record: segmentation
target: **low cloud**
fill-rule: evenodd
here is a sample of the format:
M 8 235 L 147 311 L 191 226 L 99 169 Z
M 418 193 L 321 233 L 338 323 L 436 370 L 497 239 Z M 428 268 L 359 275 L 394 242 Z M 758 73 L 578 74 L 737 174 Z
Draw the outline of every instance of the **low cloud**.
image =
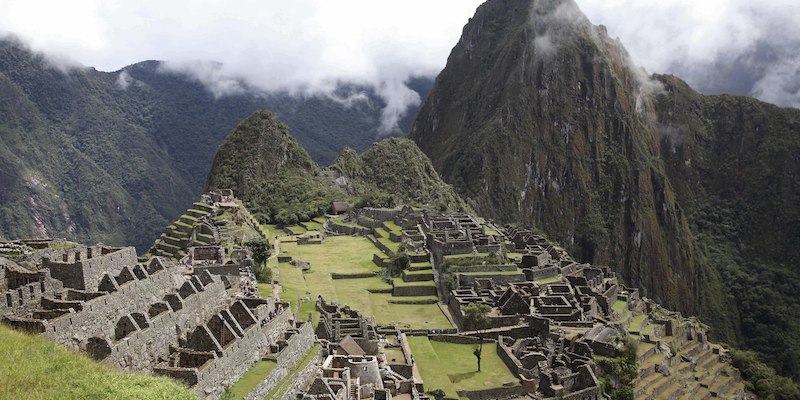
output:
M 106 71 L 116 71 L 128 64 L 153 59 L 169 61 L 163 66 L 170 71 L 184 73 L 204 83 L 214 96 L 224 96 L 250 90 L 288 93 L 299 96 L 324 96 L 348 105 L 366 100 L 365 93 L 351 93 L 345 96 L 336 92 L 339 82 L 370 88 L 386 103 L 381 126 L 382 133 L 397 132 L 397 122 L 411 105 L 420 104 L 419 96 L 404 84 L 413 76 L 435 76 L 444 65 L 450 50 L 457 41 L 462 28 L 482 0 L 443 0 L 434 2 L 419 0 L 392 3 L 363 0 L 298 0 L 289 2 L 273 0 L 204 0 L 200 2 L 143 0 L 135 2 L 105 2 L 98 0 L 53 1 L 7 0 L 0 5 L 0 30 L 16 33 L 33 48 L 47 53 L 52 58 L 63 57 Z M 126 78 L 121 77 L 119 87 L 126 87 Z M 55 63 L 69 67 L 69 63 Z
M 365 96 L 336 94 L 337 84 L 344 82 L 376 91 L 387 106 L 383 111 L 382 132 L 392 132 L 408 107 L 421 101 L 405 84 L 411 76 L 434 76 L 442 69 L 464 26 L 482 0 L 456 0 L 388 2 L 365 0 L 296 0 L 291 2 L 272 0 L 233 0 L 104 2 L 100 0 L 48 1 L 34 0 L 6 0 L 0 3 L 0 32 L 14 32 L 34 50 L 45 52 L 53 65 L 63 70 L 86 64 L 105 71 L 116 71 L 129 64 L 152 59 L 167 60 L 166 68 L 189 75 L 204 83 L 215 96 L 223 96 L 244 90 L 281 91 L 300 96 L 326 96 L 354 105 Z M 798 71 L 800 48 L 800 4 L 795 0 L 657 0 L 577 0 L 577 4 L 593 23 L 607 25 L 610 36 L 619 38 L 631 54 L 633 63 L 653 72 L 675 73 L 702 91 L 750 94 L 785 105 L 798 105 Z M 556 51 L 560 31 L 541 31 L 533 37 L 537 51 L 545 53 Z M 582 20 L 575 7 L 570 5 L 547 11 L 555 18 Z M 572 3 L 535 0 L 535 6 Z
M 579 0 L 580 6 L 593 23 L 606 25 L 611 37 L 619 37 L 637 64 L 644 66 L 648 71 L 674 74 L 684 79 L 695 88 L 706 93 L 730 93 L 756 96 L 763 100 L 787 106 L 800 107 L 800 3 L 795 0 L 708 0 L 704 1 L 684 0 L 643 1 L 638 0 Z
M 529 24 L 534 33 L 533 48 L 538 57 L 551 58 L 563 45 L 574 43 L 576 34 L 587 37 L 594 42 L 598 48 L 604 48 L 610 46 L 618 47 L 620 44 L 609 38 L 604 29 L 592 23 L 573 0 L 563 1 L 534 1 L 531 5 Z M 644 104 L 644 95 L 650 95 L 658 93 L 664 88 L 658 81 L 653 80 L 644 68 L 637 64 L 621 44 L 621 50 L 623 61 L 638 85 L 640 95 L 637 99 L 637 110 L 643 110 Z
M 127 89 L 131 84 L 134 80 L 133 79 L 127 71 L 123 71 L 119 73 L 118 78 L 116 82 L 119 87 L 123 90 L 127 90 Z

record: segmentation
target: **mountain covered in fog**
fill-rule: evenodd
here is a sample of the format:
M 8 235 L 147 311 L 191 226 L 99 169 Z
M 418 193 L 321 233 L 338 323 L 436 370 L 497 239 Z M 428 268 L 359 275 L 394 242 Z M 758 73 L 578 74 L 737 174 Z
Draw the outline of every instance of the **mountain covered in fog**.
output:
M 79 241 L 90 240 L 115 244 L 134 243 L 141 248 L 148 246 L 167 222 L 173 220 L 200 194 L 214 155 L 226 135 L 243 119 L 258 109 L 271 109 L 290 126 L 295 136 L 317 163 L 328 165 L 346 146 L 362 151 L 380 138 L 381 112 L 386 105 L 373 89 L 342 83 L 331 96 L 294 96 L 278 93 L 249 92 L 216 97 L 196 79 L 166 69 L 158 61 L 145 61 L 108 74 L 89 68 L 58 69 L 41 55 L 30 51 L 14 39 L 6 38 L 0 44 L 0 165 L 0 237 L 63 236 Z M 423 99 L 432 84 L 426 77 L 407 82 Z M 400 129 L 395 134 L 408 130 L 416 110 L 411 108 L 399 122 Z

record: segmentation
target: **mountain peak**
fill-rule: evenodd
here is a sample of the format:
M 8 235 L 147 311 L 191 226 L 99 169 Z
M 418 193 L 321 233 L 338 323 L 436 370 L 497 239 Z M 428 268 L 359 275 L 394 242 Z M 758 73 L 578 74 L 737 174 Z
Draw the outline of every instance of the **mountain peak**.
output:
M 238 125 L 226 138 L 217 151 L 212 167 L 207 179 L 206 186 L 207 191 L 226 188 L 237 188 L 237 196 L 247 200 L 254 189 L 252 184 L 265 177 L 286 169 L 300 169 L 315 174 L 319 174 L 319 168 L 306 151 L 290 134 L 287 126 L 270 111 L 258 109 Z
M 683 216 L 678 212 L 659 157 L 659 142 L 651 89 L 656 87 L 641 69 L 635 66 L 622 45 L 608 36 L 604 28 L 592 25 L 573 0 L 513 1 L 490 0 L 483 4 L 463 30 L 462 36 L 416 119 L 410 136 L 430 158 L 439 173 L 479 213 L 503 222 L 519 221 L 540 228 L 577 254 L 583 261 L 601 264 L 614 262 L 631 284 L 642 287 L 645 295 L 690 313 L 694 280 L 685 278 L 676 287 L 667 283 L 671 276 L 694 276 L 693 252 Z

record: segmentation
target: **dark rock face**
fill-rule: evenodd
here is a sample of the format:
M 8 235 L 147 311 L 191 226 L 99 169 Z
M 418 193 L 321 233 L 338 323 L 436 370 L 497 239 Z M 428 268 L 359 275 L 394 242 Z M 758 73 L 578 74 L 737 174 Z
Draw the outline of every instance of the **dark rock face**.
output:
M 603 28 L 591 25 L 572 1 L 541 1 L 518 0 L 485 2 L 467 25 L 412 128 L 411 138 L 431 157 L 436 168 L 478 212 L 505 222 L 517 221 L 531 224 L 570 248 L 586 262 L 615 264 L 631 284 L 642 287 L 644 295 L 691 313 L 697 277 L 693 249 L 685 217 L 677 204 L 660 156 L 660 145 L 651 93 L 659 87 L 645 76 L 644 72 L 631 67 L 629 56 L 620 44 L 610 39 Z
M 800 159 L 800 111 L 780 108 L 744 96 L 702 96 L 673 76 L 652 76 L 635 66 L 620 43 L 608 37 L 603 26 L 593 26 L 570 0 L 490 0 L 481 6 L 465 28 L 419 114 L 410 136 L 432 160 L 436 169 L 477 212 L 503 221 L 532 225 L 566 247 L 583 261 L 611 265 L 632 285 L 641 287 L 643 295 L 685 312 L 696 313 L 712 325 L 717 338 L 758 350 L 780 372 L 798 377 L 798 348 L 800 313 L 791 288 L 800 285 L 798 242 L 800 235 Z

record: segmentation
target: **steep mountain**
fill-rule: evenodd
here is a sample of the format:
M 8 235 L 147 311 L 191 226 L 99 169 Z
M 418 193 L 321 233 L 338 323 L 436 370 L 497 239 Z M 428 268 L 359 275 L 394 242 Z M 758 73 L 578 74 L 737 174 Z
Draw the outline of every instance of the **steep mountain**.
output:
M 149 61 L 131 65 L 119 71 L 108 73 L 86 68 L 59 66 L 9 37 L 0 39 L 0 88 L 4 92 L 0 123 L 3 143 L 0 154 L 0 235 L 18 237 L 66 236 L 75 240 L 102 240 L 109 244 L 135 243 L 142 250 L 148 246 L 167 222 L 177 217 L 200 194 L 215 151 L 227 133 L 240 121 L 257 109 L 271 108 L 292 127 L 299 140 L 317 161 L 329 164 L 346 145 L 363 151 L 376 140 L 381 122 L 381 111 L 385 104 L 371 88 L 342 84 L 333 97 L 317 96 L 294 97 L 281 93 L 268 94 L 253 90 L 217 98 L 202 84 L 192 77 L 168 70 L 161 62 Z M 430 85 L 428 79 L 418 78 L 408 83 L 424 97 Z M 407 130 L 415 113 L 413 108 L 400 123 L 401 130 Z M 354 96 L 363 100 L 347 102 L 341 99 Z
M 258 219 L 268 223 L 277 222 L 287 224 L 296 223 L 297 219 L 306 220 L 322 214 L 329 208 L 335 193 L 325 182 L 318 166 L 299 143 L 290 134 L 287 126 L 271 112 L 262 110 L 254 113 L 244 120 L 230 133 L 219 147 L 206 182 L 206 191 L 221 189 L 233 189 L 237 197 L 241 198 Z
M 772 355 L 782 352 L 780 358 L 766 359 L 780 371 L 797 377 L 800 338 L 795 327 L 800 320 L 791 295 L 798 258 L 798 111 L 774 107 L 748 98 L 729 96 L 701 96 L 675 77 L 649 76 L 634 65 L 621 43 L 608 37 L 604 27 L 592 25 L 572 0 L 490 0 L 483 4 L 466 26 L 416 120 L 410 136 L 431 159 L 437 171 L 480 213 L 502 221 L 533 225 L 586 262 L 611 265 L 646 296 L 687 313 L 698 313 L 714 326 L 717 337 Z
M 697 293 L 695 255 L 685 216 L 676 203 L 660 155 L 659 135 L 654 123 L 654 108 L 648 92 L 654 86 L 632 67 L 627 52 L 601 29 L 593 26 L 571 1 L 512 1 L 486 1 L 467 25 L 420 112 L 410 136 L 432 160 L 437 170 L 478 212 L 502 221 L 531 223 L 587 261 L 603 264 L 613 262 L 633 285 L 643 287 L 644 295 L 691 313 Z
M 361 154 L 351 149 L 345 149 L 326 171 L 335 180 L 344 178 L 343 188 L 349 193 L 369 200 L 379 198 L 381 193 L 389 196 L 393 204 L 410 204 L 445 210 L 463 210 L 466 206 L 450 185 L 443 182 L 435 170 L 429 158 L 418 148 L 414 142 L 406 138 L 388 138 L 374 144 Z
M 800 302 L 795 295 L 800 279 L 797 264 L 800 260 L 800 155 L 800 110 L 779 107 L 746 97 L 725 95 L 703 96 L 673 76 L 656 76 L 666 89 L 657 96 L 658 128 L 662 138 L 662 156 L 678 200 L 686 212 L 700 252 L 700 262 L 709 265 L 708 276 L 700 277 L 704 290 L 712 294 L 702 313 L 718 330 L 717 334 L 732 342 L 758 350 L 781 373 L 800 379 Z
M 389 138 L 374 144 L 362 154 L 346 148 L 331 166 L 322 171 L 304 149 L 291 135 L 287 126 L 270 111 L 261 110 L 254 113 L 238 125 L 219 147 L 206 183 L 206 191 L 231 188 L 241 198 L 256 218 L 265 223 L 291 224 L 321 215 L 328 211 L 333 200 L 344 200 L 354 204 L 387 206 L 397 204 L 437 206 L 442 209 L 455 210 L 464 208 L 464 203 L 454 192 L 452 187 L 443 182 L 434 169 L 430 161 L 411 140 L 403 138 Z

